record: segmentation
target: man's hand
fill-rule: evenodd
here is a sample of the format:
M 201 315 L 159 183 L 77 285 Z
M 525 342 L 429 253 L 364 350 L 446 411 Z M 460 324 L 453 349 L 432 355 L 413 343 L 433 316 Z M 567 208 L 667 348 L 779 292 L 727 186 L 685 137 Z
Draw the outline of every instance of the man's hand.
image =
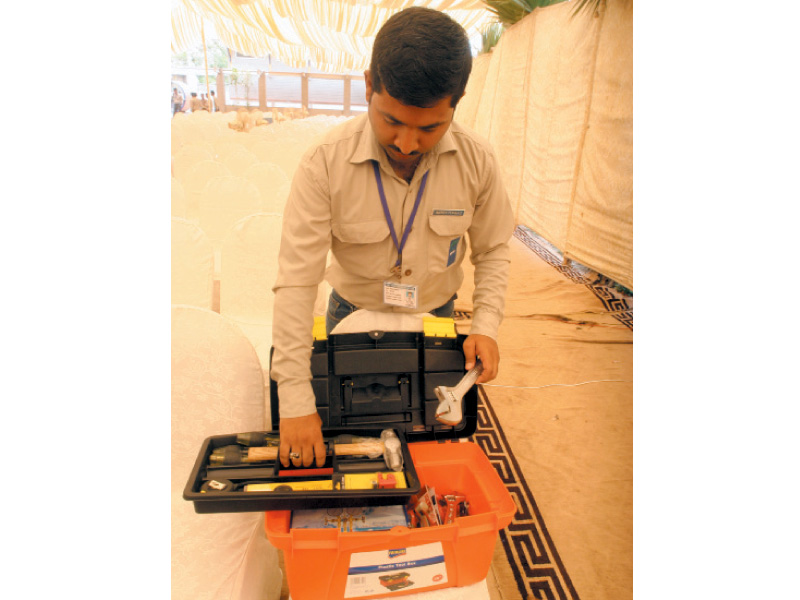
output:
M 468 371 L 474 367 L 476 361 L 476 357 L 480 358 L 483 365 L 483 372 L 476 381 L 476 384 L 488 382 L 494 379 L 498 375 L 499 359 L 499 349 L 496 341 L 492 338 L 484 335 L 474 334 L 467 337 L 463 345 L 463 350 L 465 357 L 465 369 Z
M 280 419 L 280 439 L 279 456 L 281 464 L 285 467 L 289 467 L 290 461 L 296 467 L 302 466 L 310 467 L 316 456 L 316 467 L 322 467 L 326 459 L 326 448 L 321 431 L 322 420 L 316 412 L 302 417 Z

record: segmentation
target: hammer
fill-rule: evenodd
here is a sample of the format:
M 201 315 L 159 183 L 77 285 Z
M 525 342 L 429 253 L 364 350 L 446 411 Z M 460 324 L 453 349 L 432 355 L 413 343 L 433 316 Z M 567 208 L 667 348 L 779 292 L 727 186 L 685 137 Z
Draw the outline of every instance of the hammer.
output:
M 374 438 L 361 438 L 358 442 L 333 444 L 334 454 L 341 456 L 349 456 L 366 455 L 372 458 L 382 455 L 387 465 L 393 470 L 398 471 L 402 470 L 403 460 L 400 442 L 393 430 L 387 429 L 382 432 L 380 439 Z M 218 448 L 213 451 L 209 459 L 209 464 L 214 466 L 227 465 L 234 465 L 274 460 L 278 459 L 279 447 L 275 446 L 260 446 L 245 448 L 235 445 L 231 445 Z
M 434 389 L 436 395 L 440 402 L 435 413 L 435 419 L 445 425 L 454 426 L 460 423 L 463 418 L 463 412 L 462 408 L 464 395 L 475 383 L 477 379 L 483 371 L 483 366 L 480 360 L 476 360 L 475 366 L 468 372 L 464 376 L 456 385 L 451 387 L 445 386 L 439 386 Z

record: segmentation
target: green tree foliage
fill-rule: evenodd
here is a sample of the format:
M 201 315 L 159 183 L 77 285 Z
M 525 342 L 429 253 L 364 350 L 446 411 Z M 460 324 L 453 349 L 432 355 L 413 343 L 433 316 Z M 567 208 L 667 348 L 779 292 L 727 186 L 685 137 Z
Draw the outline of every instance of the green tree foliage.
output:
M 490 12 L 494 13 L 498 20 L 498 22 L 508 26 L 512 25 L 526 16 L 536 8 L 547 6 L 565 1 L 567 0 L 483 0 Z M 597 11 L 605 0 L 572 0 L 575 5 L 572 15 L 574 16 L 583 11 L 592 12 Z M 625 2 L 630 2 L 633 0 L 625 0 Z
M 225 75 L 226 83 L 236 86 L 237 92 L 243 95 L 245 99 L 247 108 L 250 106 L 250 91 L 254 84 L 252 73 L 245 71 L 240 71 L 234 67 L 229 74 Z
M 489 11 L 493 13 L 497 18 L 498 22 L 508 26 L 512 25 L 526 16 L 536 8 L 547 6 L 564 1 L 565 0 L 483 0 Z
M 576 5 L 573 11 L 573 17 L 582 11 L 595 12 L 599 10 L 601 3 L 605 0 L 574 0 Z
M 496 22 L 489 24 L 481 33 L 481 48 L 479 54 L 489 53 L 493 47 L 496 46 L 505 27 L 502 23 Z

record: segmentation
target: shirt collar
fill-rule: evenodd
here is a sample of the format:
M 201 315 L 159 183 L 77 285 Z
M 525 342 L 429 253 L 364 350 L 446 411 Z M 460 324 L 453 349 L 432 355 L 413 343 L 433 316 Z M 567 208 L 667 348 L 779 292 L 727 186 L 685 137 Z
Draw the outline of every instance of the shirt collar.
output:
M 350 160 L 351 163 L 356 164 L 371 160 L 380 161 L 382 157 L 385 157 L 385 153 L 378 142 L 370 123 L 368 114 L 366 112 L 363 116 L 364 123 L 361 135 L 357 146 Z

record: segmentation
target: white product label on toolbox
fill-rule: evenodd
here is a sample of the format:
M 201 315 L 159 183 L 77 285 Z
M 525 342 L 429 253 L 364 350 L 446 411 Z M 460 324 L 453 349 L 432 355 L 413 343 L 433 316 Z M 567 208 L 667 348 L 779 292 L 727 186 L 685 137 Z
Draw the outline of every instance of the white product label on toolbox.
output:
M 344 597 L 351 598 L 411 590 L 415 591 L 448 582 L 443 547 L 441 541 L 423 545 L 405 548 L 398 548 L 369 552 L 353 553 L 351 557 Z

